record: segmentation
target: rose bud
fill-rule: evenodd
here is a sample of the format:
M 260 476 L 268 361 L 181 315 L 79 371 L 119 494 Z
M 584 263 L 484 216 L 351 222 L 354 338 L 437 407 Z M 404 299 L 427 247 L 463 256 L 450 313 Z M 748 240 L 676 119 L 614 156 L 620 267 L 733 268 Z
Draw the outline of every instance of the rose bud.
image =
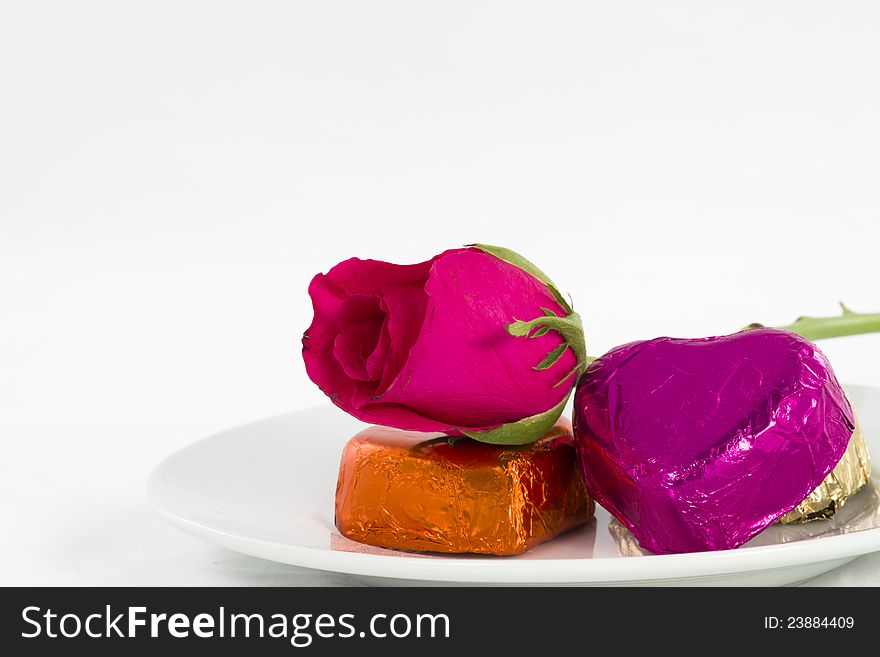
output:
M 511 250 L 485 245 L 446 251 L 423 263 L 404 265 L 353 258 L 337 264 L 328 273 L 315 275 L 309 287 L 315 318 L 303 337 L 303 355 L 308 375 L 336 405 L 362 421 L 408 430 L 463 435 L 485 442 L 500 444 L 525 444 L 540 438 L 555 424 L 586 361 L 581 320 L 543 271 Z

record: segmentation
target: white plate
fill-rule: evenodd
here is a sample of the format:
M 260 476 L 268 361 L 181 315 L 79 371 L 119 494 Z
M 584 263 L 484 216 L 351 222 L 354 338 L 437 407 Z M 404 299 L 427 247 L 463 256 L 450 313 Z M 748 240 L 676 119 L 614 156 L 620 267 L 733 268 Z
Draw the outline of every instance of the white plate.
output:
M 630 535 L 602 509 L 598 509 L 594 522 L 516 557 L 422 555 L 368 547 L 341 537 L 333 523 L 334 492 L 342 445 L 363 425 L 330 405 L 321 408 L 284 415 L 236 428 L 202 440 L 168 457 L 153 472 L 148 483 L 148 496 L 158 513 L 180 528 L 229 549 L 278 562 L 354 575 L 375 583 L 419 583 L 614 585 L 691 584 L 781 585 L 806 580 L 880 548 L 880 483 L 877 479 L 855 496 L 834 519 L 787 527 L 773 526 L 737 550 L 671 555 L 632 555 L 632 550 L 618 545 L 614 539 Z M 880 389 L 852 386 L 847 389 L 858 411 L 871 453 L 880 455 Z

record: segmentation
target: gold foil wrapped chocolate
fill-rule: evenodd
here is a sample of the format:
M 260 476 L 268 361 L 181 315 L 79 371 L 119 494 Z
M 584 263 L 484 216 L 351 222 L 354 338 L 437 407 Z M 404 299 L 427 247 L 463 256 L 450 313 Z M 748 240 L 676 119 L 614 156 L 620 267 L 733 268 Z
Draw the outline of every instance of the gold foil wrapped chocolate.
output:
M 618 549 L 620 556 L 626 557 L 651 555 L 651 553 L 641 548 L 635 536 L 621 523 L 617 519 L 612 517 L 609 522 L 608 526 L 608 530 Z
M 345 537 L 371 545 L 396 549 L 454 553 L 475 553 L 505 555 L 520 553 L 591 519 L 595 506 L 586 491 L 569 422 L 563 418 L 546 436 L 529 445 L 513 447 L 495 446 L 465 439 L 376 427 L 365 429 L 350 440 L 344 449 L 336 492 L 336 525 Z
M 870 459 L 860 425 L 856 421 L 856 426 L 843 457 L 818 487 L 795 508 L 781 517 L 780 522 L 784 524 L 806 522 L 817 519 L 830 518 L 843 507 L 849 497 L 858 491 L 868 482 L 871 471 Z

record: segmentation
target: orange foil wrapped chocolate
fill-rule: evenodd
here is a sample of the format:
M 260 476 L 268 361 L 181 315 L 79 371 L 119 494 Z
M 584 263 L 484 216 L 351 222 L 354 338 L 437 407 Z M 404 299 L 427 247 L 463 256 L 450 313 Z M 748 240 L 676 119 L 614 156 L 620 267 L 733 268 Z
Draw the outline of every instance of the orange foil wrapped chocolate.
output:
M 336 493 L 336 524 L 342 534 L 351 539 L 375 546 L 398 549 L 452 553 L 519 554 L 590 519 L 595 509 L 583 482 L 569 420 L 562 418 L 544 437 L 529 445 L 512 447 L 496 446 L 458 438 L 453 444 L 445 435 L 419 433 L 372 426 L 353 437 L 344 448 Z

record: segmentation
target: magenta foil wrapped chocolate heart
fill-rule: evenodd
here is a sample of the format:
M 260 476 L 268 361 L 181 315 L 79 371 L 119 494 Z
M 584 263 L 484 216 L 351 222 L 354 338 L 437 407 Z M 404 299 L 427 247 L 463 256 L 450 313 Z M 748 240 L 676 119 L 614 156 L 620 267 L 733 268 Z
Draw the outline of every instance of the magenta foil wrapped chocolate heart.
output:
M 737 548 L 807 498 L 842 458 L 855 427 L 852 409 L 825 356 L 811 341 L 789 331 L 761 328 L 721 337 L 697 339 L 658 338 L 620 346 L 595 361 L 581 379 L 576 393 L 574 425 L 590 494 L 633 533 L 642 547 L 658 554 Z

